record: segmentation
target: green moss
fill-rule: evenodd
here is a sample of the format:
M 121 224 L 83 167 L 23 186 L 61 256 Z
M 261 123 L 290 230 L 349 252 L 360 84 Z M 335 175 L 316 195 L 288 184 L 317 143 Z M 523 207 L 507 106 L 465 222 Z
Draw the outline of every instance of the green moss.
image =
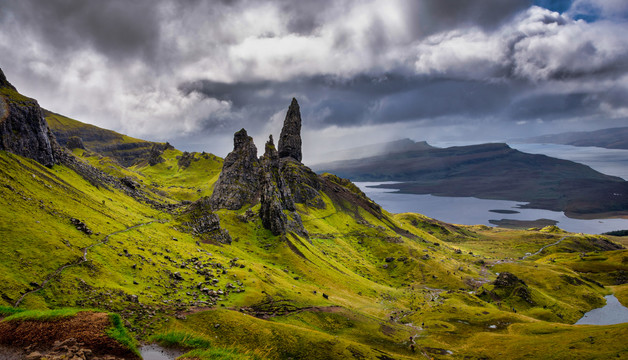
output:
M 7 322 L 14 321 L 26 321 L 30 320 L 41 321 L 49 321 L 66 318 L 74 317 L 78 312 L 86 310 L 74 308 L 61 308 L 63 309 L 45 310 L 28 310 L 17 312 L 12 315 L 6 317 L 2 320 Z
M 157 342 L 161 345 L 167 347 L 196 348 L 207 348 L 211 347 L 211 342 L 201 337 L 192 335 L 187 333 L 179 332 L 166 332 L 168 333 L 158 334 L 153 336 L 150 340 Z
M 122 323 L 121 317 L 117 314 L 111 313 L 109 316 L 112 326 L 106 330 L 107 335 L 109 336 L 130 350 L 136 355 L 140 355 L 137 346 L 137 341 L 129 333 Z

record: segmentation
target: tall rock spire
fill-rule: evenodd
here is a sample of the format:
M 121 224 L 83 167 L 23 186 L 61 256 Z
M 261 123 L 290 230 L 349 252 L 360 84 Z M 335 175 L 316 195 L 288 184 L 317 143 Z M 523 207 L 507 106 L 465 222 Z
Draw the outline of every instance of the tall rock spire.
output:
M 279 157 L 282 158 L 291 157 L 301 163 L 302 158 L 302 143 L 300 134 L 301 130 L 301 118 L 299 105 L 296 99 L 293 98 L 285 118 L 278 144 Z

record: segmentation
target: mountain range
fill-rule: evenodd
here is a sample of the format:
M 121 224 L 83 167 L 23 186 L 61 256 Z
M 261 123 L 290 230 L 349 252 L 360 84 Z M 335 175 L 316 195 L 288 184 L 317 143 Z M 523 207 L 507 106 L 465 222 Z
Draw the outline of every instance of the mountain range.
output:
M 514 140 L 521 143 L 545 143 L 589 147 L 597 147 L 613 149 L 628 149 L 628 127 L 620 127 L 584 132 L 567 132 L 555 134 L 551 134 Z
M 604 305 L 604 296 L 613 292 L 622 304 L 628 304 L 627 240 L 622 237 L 567 233 L 554 226 L 524 230 L 452 225 L 414 213 L 391 214 L 369 199 L 351 181 L 329 173 L 319 175 L 302 163 L 301 116 L 297 99 L 291 101 L 277 145 L 270 135 L 261 158 L 245 128 L 234 132 L 234 150 L 223 159 L 211 154 L 182 152 L 165 143 L 144 142 L 42 110 L 36 100 L 21 95 L 0 72 L 0 314 L 0 354 L 5 357 L 39 359 L 136 359 L 146 354 L 144 343 L 180 350 L 182 359 L 476 359 L 583 358 L 620 358 L 628 355 L 624 341 L 628 324 L 589 326 L 573 325 L 584 313 Z M 503 145 L 487 145 L 485 151 L 510 154 Z

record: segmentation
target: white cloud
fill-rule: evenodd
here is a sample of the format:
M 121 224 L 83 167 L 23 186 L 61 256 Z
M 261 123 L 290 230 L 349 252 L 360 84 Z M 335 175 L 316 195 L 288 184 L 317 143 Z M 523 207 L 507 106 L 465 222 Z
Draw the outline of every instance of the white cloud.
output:
M 442 74 L 459 78 L 478 79 L 500 78 L 507 75 L 533 81 L 545 81 L 557 78 L 570 78 L 612 70 L 619 66 L 626 66 L 628 55 L 628 39 L 625 35 L 627 28 L 625 24 L 602 21 L 593 23 L 587 23 L 581 20 L 577 21 L 561 14 L 537 7 L 533 7 L 513 21 L 492 32 L 476 28 L 454 30 L 432 36 L 416 45 L 415 71 L 420 74 Z

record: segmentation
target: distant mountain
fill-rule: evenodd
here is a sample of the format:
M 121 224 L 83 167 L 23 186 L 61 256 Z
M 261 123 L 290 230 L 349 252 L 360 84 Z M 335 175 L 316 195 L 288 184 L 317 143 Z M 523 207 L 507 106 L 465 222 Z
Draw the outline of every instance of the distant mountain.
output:
M 501 143 L 443 148 L 429 148 L 328 163 L 315 166 L 315 171 L 333 173 L 354 181 L 398 181 L 403 183 L 383 186 L 407 193 L 486 198 L 529 202 L 530 207 L 564 211 L 573 216 L 601 216 L 609 213 L 628 214 L 628 183 L 620 178 L 602 174 L 584 165 L 543 155 L 534 155 L 521 152 Z
M 569 132 L 545 135 L 515 140 L 516 142 L 527 143 L 546 143 L 567 145 L 587 147 L 597 147 L 613 149 L 628 149 L 628 127 L 620 127 L 618 128 L 611 128 L 588 132 Z
M 389 142 L 378 143 L 331 152 L 323 154 L 322 158 L 326 159 L 326 162 L 343 160 L 356 159 L 381 155 L 390 154 L 416 150 L 422 150 L 434 148 L 425 141 L 416 142 L 410 139 L 407 138 Z

